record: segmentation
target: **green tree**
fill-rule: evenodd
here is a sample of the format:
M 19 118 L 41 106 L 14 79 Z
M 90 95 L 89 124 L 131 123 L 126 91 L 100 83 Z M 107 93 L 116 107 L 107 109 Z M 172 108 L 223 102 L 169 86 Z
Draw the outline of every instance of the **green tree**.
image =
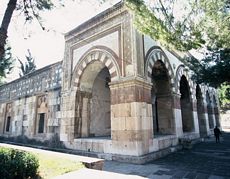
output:
M 193 76 L 192 77 L 196 82 L 200 84 L 203 83 L 207 84 L 210 86 L 217 88 L 221 86 L 221 84 L 226 83 L 230 84 L 230 49 L 225 49 L 213 50 L 206 53 L 206 55 L 204 59 L 200 60 L 194 59 L 196 58 L 190 58 L 183 61 L 190 67 L 190 68 L 193 72 Z
M 130 10 L 134 13 L 136 27 L 142 32 L 147 35 L 158 41 L 163 45 L 169 48 L 182 51 L 187 51 L 193 49 L 197 49 L 201 47 L 206 47 L 207 49 L 211 49 L 207 56 L 200 62 L 195 60 L 189 62 L 193 64 L 191 67 L 197 74 L 201 74 L 197 81 L 202 82 L 209 80 L 208 83 L 214 86 L 219 86 L 221 82 L 229 81 L 229 73 L 226 72 L 229 70 L 230 26 L 230 0 L 190 0 L 186 1 L 178 0 L 158 0 L 154 1 L 134 0 L 126 0 L 126 4 Z M 214 74 L 219 79 L 217 84 L 216 84 L 209 79 L 210 74 Z M 180 10 L 179 17 L 178 16 L 178 10 Z M 224 69 L 224 73 L 220 71 Z
M 229 99 L 230 93 L 229 87 L 230 81 L 230 0 L 186 0 L 188 1 L 180 0 L 125 0 L 127 7 L 133 12 L 135 20 L 134 21 L 137 29 L 141 32 L 153 38 L 167 48 L 172 50 L 187 51 L 193 49 L 198 49 L 202 48 L 208 50 L 201 62 L 193 57 L 184 59 L 183 62 L 189 66 L 193 71 L 193 79 L 198 83 L 204 83 L 214 87 L 219 87 L 221 91 L 225 91 L 221 98 Z
M 224 83 L 220 86 L 219 90 L 219 94 L 220 104 L 222 108 L 228 107 L 229 109 L 230 105 L 230 86 L 229 82 L 228 84 L 226 83 Z
M 214 50 L 208 53 L 207 54 L 205 58 L 201 60 L 200 61 L 194 58 L 190 58 L 183 61 L 191 68 L 193 72 L 192 78 L 199 84 L 203 83 L 213 87 L 218 88 L 219 94 L 220 103 L 222 107 L 226 106 L 228 103 L 230 106 L 230 49 L 223 49 L 219 50 Z
M 182 51 L 186 51 L 199 48 L 203 46 L 215 48 L 230 48 L 230 1 L 228 0 L 186 0 L 188 1 L 180 0 L 153 0 L 155 1 L 147 0 L 125 0 L 127 7 L 133 12 L 135 19 L 135 23 L 138 30 L 158 41 L 165 47 Z
M 21 77 L 32 72 L 36 70 L 35 60 L 31 53 L 29 49 L 28 50 L 28 55 L 24 56 L 26 57 L 26 60 L 25 65 L 18 57 L 18 60 L 20 64 L 20 68 L 21 72 L 19 73 L 20 77 Z
M 7 74 L 10 74 L 13 68 L 14 60 L 13 56 L 12 58 L 11 48 L 8 43 L 5 46 L 5 52 L 2 58 L 0 58 L 0 84 L 3 84 L 4 82 L 3 80 L 5 79 Z

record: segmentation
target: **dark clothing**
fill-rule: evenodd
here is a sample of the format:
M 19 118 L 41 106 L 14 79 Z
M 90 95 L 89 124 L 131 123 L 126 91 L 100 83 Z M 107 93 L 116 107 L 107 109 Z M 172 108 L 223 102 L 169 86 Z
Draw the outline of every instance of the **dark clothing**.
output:
M 215 127 L 214 130 L 214 134 L 216 138 L 216 143 L 220 142 L 219 137 L 221 133 L 218 127 Z

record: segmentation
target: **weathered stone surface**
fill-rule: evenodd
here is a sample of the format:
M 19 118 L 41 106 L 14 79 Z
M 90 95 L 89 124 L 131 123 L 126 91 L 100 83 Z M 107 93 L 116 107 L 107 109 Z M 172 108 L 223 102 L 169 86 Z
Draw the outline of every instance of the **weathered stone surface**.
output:
M 176 52 L 170 52 L 163 48 L 154 40 L 137 32 L 133 24 L 133 17 L 121 1 L 111 8 L 105 11 L 71 31 L 65 35 L 65 52 L 63 61 L 43 68 L 7 84 L 0 86 L 0 135 L 6 136 L 24 136 L 43 141 L 52 139 L 56 134 L 66 147 L 84 152 L 92 152 L 108 159 L 123 160 L 127 159 L 137 163 L 152 160 L 148 157 L 157 158 L 172 152 L 178 143 L 179 138 L 195 139 L 212 134 L 214 125 L 220 125 L 219 108 L 215 89 L 205 86 L 198 87 L 192 80 L 188 68 L 178 59 L 186 57 L 186 53 L 177 54 Z

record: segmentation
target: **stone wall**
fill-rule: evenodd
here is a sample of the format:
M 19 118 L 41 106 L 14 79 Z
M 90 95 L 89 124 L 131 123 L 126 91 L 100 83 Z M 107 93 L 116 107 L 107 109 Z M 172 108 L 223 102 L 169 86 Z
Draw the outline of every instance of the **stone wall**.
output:
M 184 138 L 192 140 L 212 134 L 214 124 L 219 124 L 219 106 L 215 89 L 203 85 L 199 85 L 192 81 L 191 73 L 187 67 L 182 63 L 181 58 L 189 58 L 189 54 L 165 49 L 158 43 L 149 37 L 141 34 L 135 29 L 133 16 L 124 5 L 120 2 L 69 32 L 65 36 L 65 51 L 63 63 L 54 64 L 32 73 L 15 81 L 0 87 L 0 133 L 9 136 L 23 135 L 40 140 L 48 139 L 55 133 L 60 133 L 60 140 L 69 148 L 87 152 L 94 151 L 111 159 L 115 156 L 132 157 L 136 160 L 153 152 L 162 151 L 178 145 L 179 140 Z
M 202 97 L 197 106 L 196 91 L 197 85 L 191 79 L 191 74 L 188 68 L 182 63 L 181 58 L 189 58 L 189 53 L 173 52 L 161 47 L 160 44 L 149 37 L 141 34 L 135 29 L 133 16 L 121 2 L 89 20 L 65 35 L 66 42 L 65 55 L 63 63 L 64 74 L 62 87 L 62 114 L 61 139 L 69 148 L 87 151 L 101 152 L 116 155 L 123 155 L 140 156 L 178 144 L 178 138 L 188 138 L 195 139 L 200 137 L 200 134 L 205 135 L 211 134 L 212 126 L 208 123 L 214 123 L 218 115 L 214 116 L 214 104 L 213 96 L 216 98 L 215 90 L 206 86 L 201 86 L 201 92 Z M 105 69 L 108 73 L 109 82 L 106 91 L 104 85 L 106 80 L 101 74 Z M 210 103 L 207 103 L 205 94 L 208 91 L 210 95 Z M 106 105 L 110 106 L 110 119 L 105 112 L 108 109 Z M 110 93 L 110 99 L 107 104 L 103 99 L 108 98 Z M 215 114 L 218 114 L 218 104 L 215 105 L 216 110 Z M 94 136 L 109 136 L 106 138 L 98 138 Z M 111 131 L 105 132 L 107 127 L 111 127 Z M 196 114 L 199 108 L 200 114 Z M 98 79 L 103 80 L 98 83 Z M 108 126 L 108 121 L 112 122 Z
M 4 85 L 0 86 L 0 133 L 6 136 L 25 136 L 29 138 L 34 138 L 40 140 L 44 140 L 48 139 L 55 133 L 59 133 L 61 113 L 61 108 L 60 110 L 61 102 L 61 88 L 62 62 L 59 62 L 35 71 L 16 80 Z

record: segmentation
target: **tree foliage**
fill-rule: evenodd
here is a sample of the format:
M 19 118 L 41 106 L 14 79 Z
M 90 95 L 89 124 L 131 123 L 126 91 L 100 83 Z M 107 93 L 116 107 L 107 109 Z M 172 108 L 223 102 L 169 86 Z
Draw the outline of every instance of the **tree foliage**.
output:
M 208 48 L 217 49 L 226 48 L 230 48 L 230 1 L 228 0 L 201 0 L 197 1 L 199 2 L 197 9 L 201 12 L 203 16 L 199 24 L 198 23 L 198 28 L 202 31 L 204 36 L 206 40 L 206 45 Z
M 135 19 L 135 23 L 138 30 L 158 41 L 164 46 L 172 49 L 176 49 L 181 51 L 185 51 L 202 47 L 202 46 L 222 48 L 226 48 L 229 47 L 230 39 L 229 33 L 230 31 L 229 27 L 230 21 L 230 1 L 226 0 L 189 0 L 185 1 L 181 0 L 157 0 L 153 1 L 147 0 L 125 0 L 126 4 L 129 9 L 133 12 Z
M 134 13 L 135 18 L 135 22 L 137 29 L 161 43 L 162 45 L 171 49 L 177 49 L 182 51 L 189 50 L 193 48 L 199 48 L 205 41 L 200 37 L 202 37 L 201 33 L 196 28 L 194 23 L 189 15 L 183 21 L 175 20 L 173 6 L 175 1 L 169 1 L 172 3 L 168 3 L 162 0 L 157 1 L 152 5 L 147 6 L 144 0 L 126 0 L 126 4 Z
M 230 83 L 230 49 L 222 49 L 218 50 L 213 50 L 206 54 L 205 58 L 201 60 L 200 61 L 194 58 L 190 58 L 184 61 L 190 68 L 193 72 L 193 79 L 198 83 L 204 83 L 209 85 L 213 87 L 220 87 L 222 83 Z
M 36 70 L 35 60 L 30 51 L 29 49 L 28 51 L 28 55 L 24 56 L 26 57 L 26 60 L 25 65 L 18 57 L 18 60 L 20 64 L 20 68 L 21 72 L 19 73 L 20 77 L 21 77 L 32 72 Z
M 204 59 L 200 61 L 194 58 L 190 58 L 184 61 L 190 68 L 193 72 L 192 78 L 198 83 L 203 83 L 213 87 L 218 88 L 219 94 L 220 103 L 222 107 L 227 106 L 225 105 L 230 105 L 230 49 L 223 49 L 219 50 L 215 50 L 208 53 Z
M 188 65 L 193 72 L 192 78 L 198 83 L 204 83 L 214 87 L 218 87 L 221 93 L 220 98 L 222 104 L 225 102 L 230 100 L 230 87 L 229 89 L 230 81 L 230 0 L 186 0 L 188 1 L 180 0 L 126 0 L 127 7 L 133 12 L 136 28 L 141 32 L 159 42 L 163 46 L 172 50 L 187 51 L 194 49 L 209 49 L 202 60 L 198 60 L 192 56 L 183 60 L 184 63 Z
M 13 68 L 14 60 L 13 56 L 12 58 L 11 48 L 8 43 L 7 45 L 6 43 L 5 48 L 5 52 L 2 58 L 0 58 L 0 83 L 3 83 L 3 79 L 5 78 L 7 74 L 10 74 Z
M 228 83 L 224 83 L 220 86 L 219 90 L 219 94 L 220 104 L 222 107 L 227 107 L 229 106 L 230 108 L 230 84 Z

